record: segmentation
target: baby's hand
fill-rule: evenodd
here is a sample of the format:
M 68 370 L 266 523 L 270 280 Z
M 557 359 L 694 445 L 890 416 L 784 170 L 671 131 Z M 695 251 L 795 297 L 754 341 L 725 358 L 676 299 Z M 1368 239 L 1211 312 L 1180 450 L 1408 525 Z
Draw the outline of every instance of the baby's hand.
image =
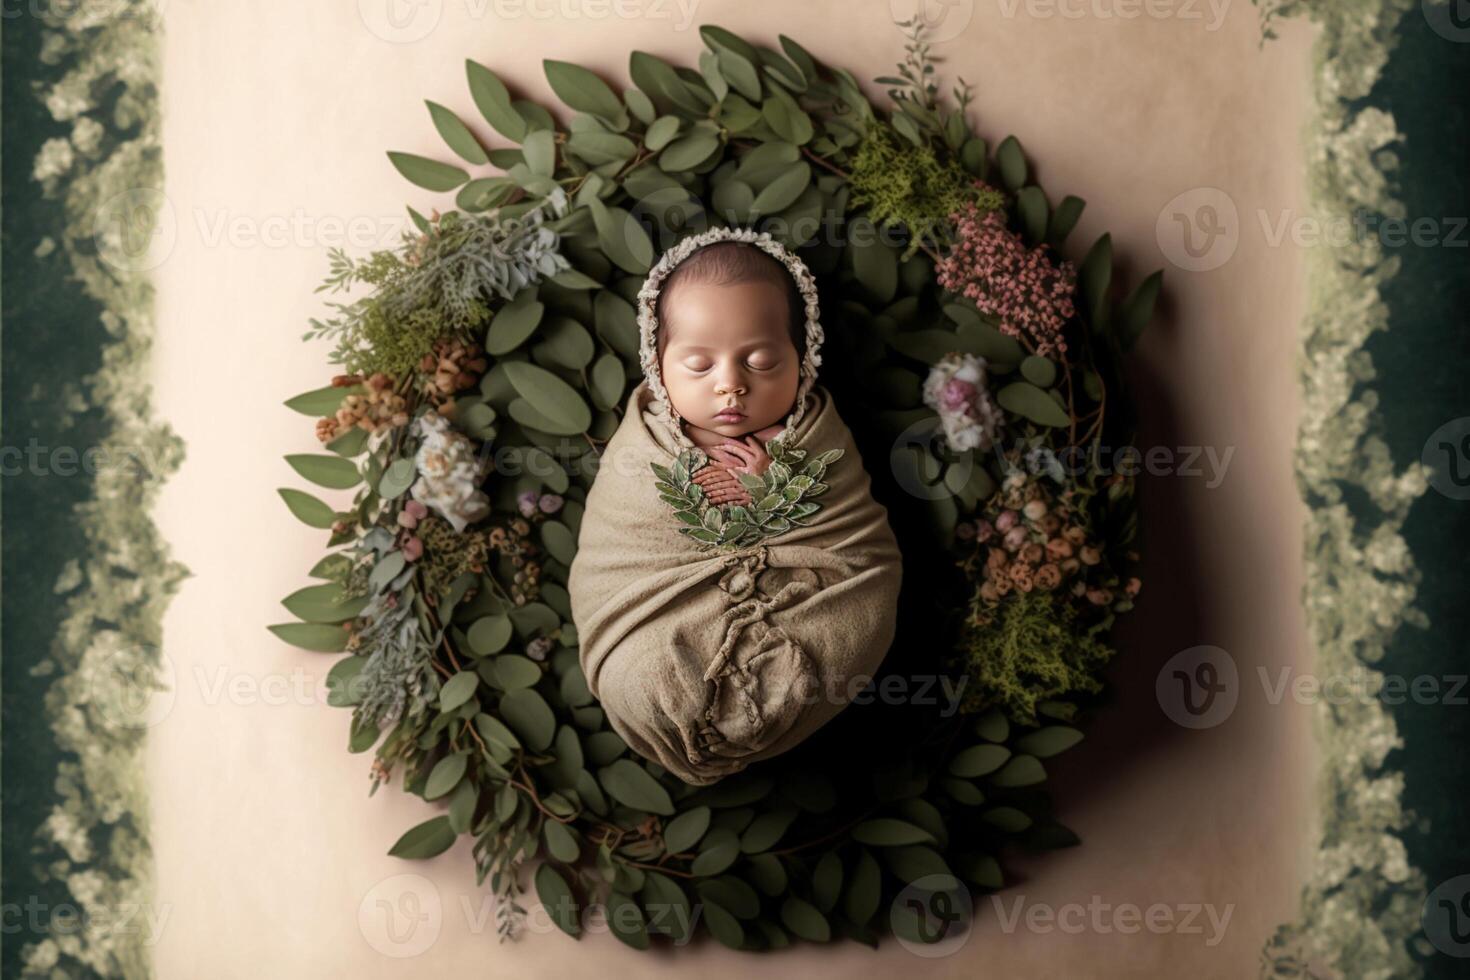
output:
M 718 464 L 736 472 L 759 476 L 767 470 L 772 462 L 762 443 L 754 436 L 747 436 L 744 442 L 728 439 L 720 446 L 709 448 L 707 452 Z
M 692 481 L 703 488 L 706 498 L 714 505 L 735 504 L 749 506 L 751 502 L 750 495 L 741 484 L 736 474 L 722 465 L 711 465 L 703 468 L 693 475 Z
M 738 474 L 761 475 L 773 462 L 762 445 L 754 436 L 747 436 L 745 443 L 729 439 L 722 445 L 705 450 L 714 464 L 703 468 L 692 477 L 693 482 L 700 484 L 711 503 L 719 505 L 728 504 L 751 505 L 752 498 L 739 479 Z

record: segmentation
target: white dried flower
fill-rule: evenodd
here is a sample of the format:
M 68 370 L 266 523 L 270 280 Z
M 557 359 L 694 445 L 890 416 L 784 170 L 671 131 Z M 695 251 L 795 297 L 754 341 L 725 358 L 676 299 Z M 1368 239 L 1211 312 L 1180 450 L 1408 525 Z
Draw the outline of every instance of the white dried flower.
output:
M 988 450 L 993 444 L 1005 417 L 991 397 L 986 380 L 986 361 L 978 356 L 951 351 L 939 360 L 932 368 L 923 386 L 924 403 L 938 413 L 949 445 L 956 453 L 974 449 Z
M 491 511 L 488 498 L 479 488 L 485 478 L 488 460 L 480 458 L 472 441 L 452 428 L 443 416 L 431 412 L 420 417 L 415 425 L 423 439 L 414 459 L 419 478 L 411 489 L 412 497 L 439 513 L 460 533 L 469 524 L 484 518 Z

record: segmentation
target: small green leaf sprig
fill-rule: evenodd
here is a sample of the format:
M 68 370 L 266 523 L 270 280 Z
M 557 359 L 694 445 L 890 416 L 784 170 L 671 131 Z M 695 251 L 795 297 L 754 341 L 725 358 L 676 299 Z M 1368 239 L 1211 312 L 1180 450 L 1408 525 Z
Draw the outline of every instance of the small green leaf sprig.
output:
M 829 466 L 843 456 L 843 449 L 827 450 L 807 461 L 808 451 L 787 447 L 779 437 L 764 445 L 773 462 L 762 475 L 739 474 L 739 479 L 751 497 L 751 506 L 733 504 L 716 506 L 706 499 L 703 488 L 691 478 L 708 463 L 707 453 L 697 448 L 681 451 L 671 468 L 650 462 L 661 498 L 673 508 L 675 517 L 681 522 L 680 532 L 707 546 L 733 550 L 747 547 L 796 527 L 807 525 L 821 507 L 814 499 L 829 488 L 822 480 Z

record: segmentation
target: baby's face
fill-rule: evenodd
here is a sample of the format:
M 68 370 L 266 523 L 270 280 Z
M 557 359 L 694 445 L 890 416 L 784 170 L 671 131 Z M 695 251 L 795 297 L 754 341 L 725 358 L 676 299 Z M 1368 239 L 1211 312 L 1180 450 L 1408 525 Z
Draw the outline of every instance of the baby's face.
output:
M 782 421 L 794 406 L 800 371 L 797 352 L 789 336 L 785 292 L 768 282 L 747 282 L 729 285 L 681 284 L 671 294 L 665 316 L 670 331 L 660 363 L 660 372 L 671 403 L 686 423 L 735 439 Z

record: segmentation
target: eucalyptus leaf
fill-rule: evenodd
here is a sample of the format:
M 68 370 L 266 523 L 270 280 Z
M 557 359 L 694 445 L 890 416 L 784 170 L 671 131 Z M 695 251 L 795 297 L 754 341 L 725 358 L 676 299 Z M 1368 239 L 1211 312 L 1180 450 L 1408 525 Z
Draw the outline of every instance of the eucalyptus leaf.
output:
M 348 489 L 361 482 L 361 476 L 356 465 L 350 460 L 335 456 L 308 454 L 294 454 L 285 457 L 286 461 L 298 474 L 316 485 L 332 489 Z
M 336 520 L 336 514 L 331 507 L 318 499 L 301 491 L 288 488 L 280 488 L 277 492 L 282 497 L 291 513 L 304 523 L 314 528 L 325 529 L 332 527 Z
M 1006 410 L 1043 425 L 1058 427 L 1065 427 L 1071 425 L 1071 420 L 1065 411 L 1042 389 L 1028 382 L 1009 383 L 996 393 L 996 402 Z
M 389 151 L 388 157 L 398 172 L 412 183 L 429 191 L 440 192 L 452 190 L 469 180 L 469 173 L 458 167 L 413 154 Z
M 392 856 L 409 859 L 427 859 L 447 851 L 454 843 L 456 835 L 449 823 L 448 817 L 440 815 L 422 823 L 403 834 L 387 853 Z

